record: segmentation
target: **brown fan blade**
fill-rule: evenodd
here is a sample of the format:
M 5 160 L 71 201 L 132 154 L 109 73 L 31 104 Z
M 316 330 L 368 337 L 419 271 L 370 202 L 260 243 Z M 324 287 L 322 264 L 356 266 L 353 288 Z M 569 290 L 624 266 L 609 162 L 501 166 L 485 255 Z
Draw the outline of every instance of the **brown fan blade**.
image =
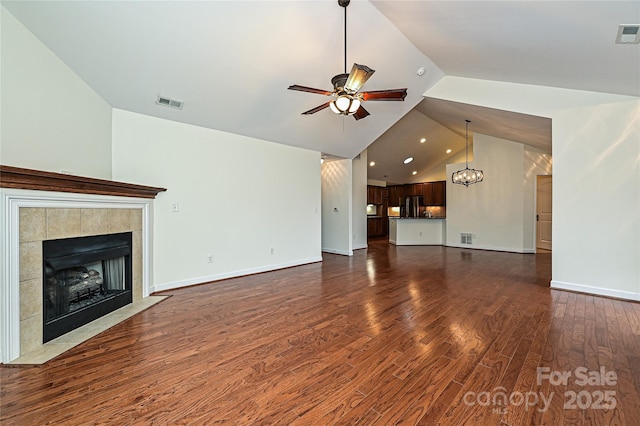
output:
M 313 114 L 326 108 L 329 107 L 330 103 L 330 101 L 323 104 L 310 110 L 303 112 L 302 115 L 308 115 Z
M 353 117 L 357 120 L 359 120 L 366 117 L 370 115 L 370 114 L 364 107 L 360 106 L 353 115 Z
M 305 92 L 318 94 L 330 96 L 333 93 L 330 91 L 324 90 L 298 85 L 292 85 L 287 88 L 290 90 L 300 91 Z
M 376 71 L 364 65 L 360 65 L 355 63 L 354 64 L 346 82 L 344 88 L 347 92 L 354 93 L 358 91 L 373 74 Z
M 373 100 L 382 101 L 403 101 L 407 94 L 407 88 L 401 89 L 393 89 L 376 91 L 362 92 L 362 99 L 365 101 Z

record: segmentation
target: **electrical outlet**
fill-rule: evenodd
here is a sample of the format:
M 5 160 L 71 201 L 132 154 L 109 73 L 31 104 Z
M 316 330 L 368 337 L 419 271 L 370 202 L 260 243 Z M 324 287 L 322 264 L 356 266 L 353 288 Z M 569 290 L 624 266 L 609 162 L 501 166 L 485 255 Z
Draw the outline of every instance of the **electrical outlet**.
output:
M 273 255 L 275 254 L 275 248 L 271 248 L 270 250 L 270 254 Z
M 212 263 L 214 262 L 214 258 L 213 254 L 209 254 L 207 257 L 208 263 Z
M 171 210 L 173 212 L 179 212 L 179 205 L 178 203 L 174 203 L 173 205 L 172 203 Z

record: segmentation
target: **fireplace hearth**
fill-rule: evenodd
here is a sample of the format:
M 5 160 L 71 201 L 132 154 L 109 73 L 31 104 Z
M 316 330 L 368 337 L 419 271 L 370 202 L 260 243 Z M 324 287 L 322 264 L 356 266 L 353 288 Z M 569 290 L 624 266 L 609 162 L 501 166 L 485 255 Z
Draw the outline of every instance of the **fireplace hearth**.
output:
M 43 342 L 49 341 L 126 305 L 132 302 L 132 232 L 42 241 L 43 256 Z

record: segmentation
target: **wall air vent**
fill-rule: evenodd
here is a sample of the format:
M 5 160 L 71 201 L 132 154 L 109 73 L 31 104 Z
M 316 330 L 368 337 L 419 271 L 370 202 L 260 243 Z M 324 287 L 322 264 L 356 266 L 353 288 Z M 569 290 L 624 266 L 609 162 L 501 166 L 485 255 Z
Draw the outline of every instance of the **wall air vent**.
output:
M 461 244 L 472 244 L 472 234 L 470 233 L 462 233 L 460 234 L 461 238 Z
M 640 24 L 620 24 L 619 27 L 616 39 L 616 44 L 640 44 Z
M 184 102 L 182 101 L 177 100 L 163 97 L 159 95 L 156 101 L 156 104 L 165 106 L 178 109 L 182 109 Z

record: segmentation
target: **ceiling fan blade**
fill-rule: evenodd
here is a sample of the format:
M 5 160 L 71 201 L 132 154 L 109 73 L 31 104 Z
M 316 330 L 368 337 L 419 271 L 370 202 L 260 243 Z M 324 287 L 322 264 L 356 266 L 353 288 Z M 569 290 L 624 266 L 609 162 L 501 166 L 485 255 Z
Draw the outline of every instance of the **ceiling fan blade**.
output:
M 361 65 L 354 63 L 353 67 L 345 84 L 344 88 L 347 92 L 354 93 L 358 91 L 373 74 L 376 71 L 372 69 L 365 65 Z
M 300 91 L 305 92 L 318 94 L 330 96 L 333 93 L 330 91 L 324 90 L 298 85 L 292 85 L 287 88 L 290 90 Z
M 370 113 L 361 105 L 356 111 L 353 115 L 356 120 L 359 120 L 366 117 L 370 115 Z
M 326 108 L 330 106 L 330 102 L 331 101 L 327 102 L 310 110 L 303 112 L 302 115 L 308 115 L 313 114 Z
M 406 87 L 401 89 L 394 89 L 374 91 L 362 92 L 362 99 L 365 101 L 371 100 L 384 101 L 403 101 L 407 95 L 407 91 Z

